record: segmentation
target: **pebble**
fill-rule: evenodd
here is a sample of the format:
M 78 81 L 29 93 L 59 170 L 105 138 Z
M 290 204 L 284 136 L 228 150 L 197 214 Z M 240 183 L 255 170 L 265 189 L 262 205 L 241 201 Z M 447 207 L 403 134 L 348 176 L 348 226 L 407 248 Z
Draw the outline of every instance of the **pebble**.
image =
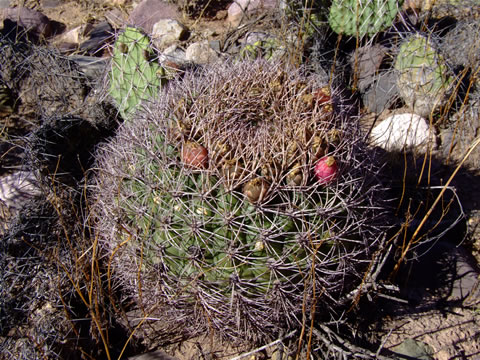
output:
M 379 114 L 388 109 L 395 101 L 399 96 L 396 84 L 396 73 L 386 71 L 374 77 L 373 82 L 367 90 L 362 93 L 362 99 L 365 107 L 371 112 Z
M 204 41 L 196 42 L 187 47 L 185 56 L 187 61 L 192 62 L 196 64 L 203 65 L 215 62 L 219 60 L 219 57 L 216 51 L 212 49 L 208 41 Z
M 188 30 L 183 24 L 176 20 L 172 19 L 161 19 L 156 23 L 154 24 L 151 36 L 153 42 L 157 48 L 161 49 L 165 49 L 165 48 L 187 38 L 188 34 Z

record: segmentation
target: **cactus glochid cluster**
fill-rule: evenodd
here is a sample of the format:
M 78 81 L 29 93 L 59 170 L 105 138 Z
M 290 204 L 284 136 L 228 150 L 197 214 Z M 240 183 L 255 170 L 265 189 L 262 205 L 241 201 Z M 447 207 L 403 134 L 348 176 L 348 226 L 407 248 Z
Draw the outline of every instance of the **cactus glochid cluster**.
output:
M 358 37 L 362 37 L 366 35 L 373 35 L 390 27 L 394 20 L 403 1 L 393 0 L 368 0 L 364 1 L 354 0 L 333 0 L 330 10 L 328 20 L 331 27 L 336 33 L 341 34 Z
M 110 81 L 109 93 L 116 102 L 119 111 L 122 116 L 128 118 L 135 110 L 142 100 L 144 100 L 155 97 L 165 81 L 165 72 L 154 56 L 149 37 L 141 32 L 140 30 L 132 27 L 126 27 L 123 33 L 119 35 L 114 45 L 111 69 L 109 73 L 109 83 Z
M 213 329 L 228 337 L 247 339 L 270 337 L 301 323 L 304 309 L 332 317 L 338 306 L 345 305 L 348 293 L 356 289 L 364 278 L 373 254 L 383 242 L 377 222 L 381 211 L 382 188 L 376 177 L 377 167 L 363 143 L 355 120 L 338 114 L 326 81 L 270 62 L 258 60 L 209 68 L 173 81 L 164 95 L 138 112 L 135 120 L 122 125 L 115 139 L 98 153 L 98 176 L 95 184 L 100 235 L 116 269 L 115 276 L 130 292 L 147 312 L 151 311 L 184 329 L 194 331 Z

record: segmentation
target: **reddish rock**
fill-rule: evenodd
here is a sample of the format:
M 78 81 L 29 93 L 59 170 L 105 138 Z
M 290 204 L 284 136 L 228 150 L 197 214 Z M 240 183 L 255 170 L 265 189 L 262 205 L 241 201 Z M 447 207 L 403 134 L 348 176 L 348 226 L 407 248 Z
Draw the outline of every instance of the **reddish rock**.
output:
M 152 32 L 154 24 L 163 19 L 174 19 L 181 20 L 181 16 L 174 4 L 170 4 L 160 0 L 144 0 L 138 4 L 131 13 L 129 17 L 129 24 L 134 26 L 141 27 L 145 32 L 150 34 Z
M 33 35 L 38 38 L 48 38 L 53 34 L 54 30 L 54 26 L 48 17 L 40 12 L 22 7 L 17 8 L 10 8 L 4 9 L 0 11 L 0 20 L 3 21 L 7 19 L 13 22 L 25 29 L 28 33 Z
M 266 10 L 273 10 L 278 8 L 278 4 L 277 0 L 237 0 L 231 4 L 228 9 L 228 14 L 227 21 L 234 26 L 238 26 L 242 20 L 245 16 L 249 16 L 260 12 Z

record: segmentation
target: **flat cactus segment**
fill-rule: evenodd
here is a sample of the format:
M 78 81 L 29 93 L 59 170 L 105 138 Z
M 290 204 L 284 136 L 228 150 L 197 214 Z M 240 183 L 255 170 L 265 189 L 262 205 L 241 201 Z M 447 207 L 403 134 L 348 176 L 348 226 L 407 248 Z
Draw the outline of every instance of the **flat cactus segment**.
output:
M 402 0 L 366 0 L 334 0 L 331 5 L 328 20 L 331 27 L 336 33 L 341 34 L 358 37 L 362 37 L 366 35 L 373 35 L 386 29 L 391 26 L 403 2 Z
M 416 113 L 421 116 L 427 116 L 444 102 L 446 94 L 450 89 L 453 81 L 449 74 L 449 70 L 443 57 L 436 49 L 433 45 L 430 39 L 420 34 L 415 34 L 403 42 L 400 47 L 394 66 L 395 70 L 398 72 L 397 84 L 400 94 L 409 107 Z
M 141 101 L 157 96 L 159 91 L 165 80 L 165 71 L 152 56 L 153 50 L 151 46 L 149 37 L 145 35 L 138 29 L 131 27 L 126 27 L 123 33 L 118 36 L 114 46 L 111 68 L 109 75 L 110 85 L 109 92 L 115 101 L 121 114 L 124 118 L 128 118 L 136 109 Z

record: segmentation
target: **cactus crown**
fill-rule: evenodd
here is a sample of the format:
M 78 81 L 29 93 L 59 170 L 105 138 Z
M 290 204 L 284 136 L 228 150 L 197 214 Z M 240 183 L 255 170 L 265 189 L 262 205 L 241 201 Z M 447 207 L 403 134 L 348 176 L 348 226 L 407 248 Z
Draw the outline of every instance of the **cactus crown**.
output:
M 369 0 L 365 1 L 353 0 L 333 0 L 330 10 L 328 21 L 331 27 L 337 34 L 345 34 L 351 36 L 362 37 L 366 35 L 373 35 L 391 26 L 403 1 L 393 0 Z
M 126 27 L 123 33 L 119 35 L 115 43 L 113 53 L 111 69 L 109 76 L 110 83 L 109 92 L 117 104 L 118 109 L 123 118 L 128 118 L 133 113 L 141 101 L 155 97 L 165 80 L 165 72 L 154 57 L 153 49 L 150 44 L 150 39 L 138 29 L 131 27 Z

